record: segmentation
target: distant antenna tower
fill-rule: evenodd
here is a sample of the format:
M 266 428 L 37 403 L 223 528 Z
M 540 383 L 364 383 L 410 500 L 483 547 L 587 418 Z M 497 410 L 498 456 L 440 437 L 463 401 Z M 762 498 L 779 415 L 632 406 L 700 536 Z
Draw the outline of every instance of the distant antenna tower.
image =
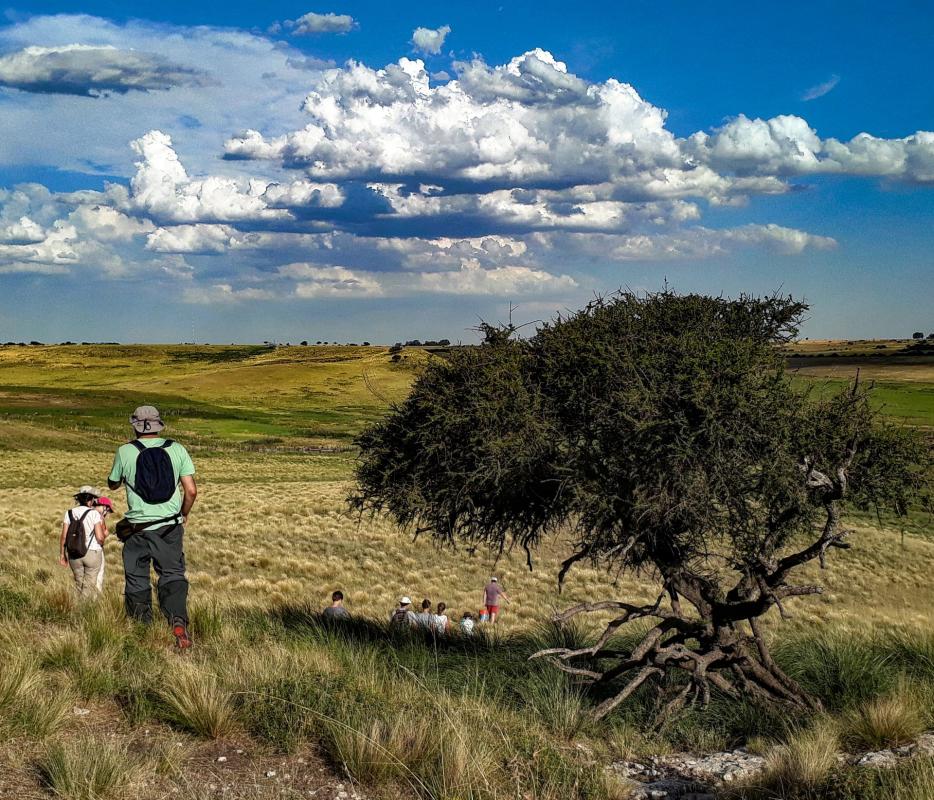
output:
M 192 317 L 191 324 L 191 342 L 192 344 L 196 344 L 195 335 L 195 326 L 193 318 Z

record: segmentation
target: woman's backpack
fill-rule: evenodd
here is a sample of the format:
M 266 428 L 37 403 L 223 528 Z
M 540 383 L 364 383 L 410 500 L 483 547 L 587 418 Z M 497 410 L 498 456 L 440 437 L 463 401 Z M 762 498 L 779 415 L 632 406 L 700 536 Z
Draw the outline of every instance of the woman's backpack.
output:
M 178 480 L 175 475 L 173 466 L 167 450 L 174 442 L 167 438 L 159 447 L 147 447 L 137 440 L 131 442 L 139 451 L 136 462 L 135 485 L 127 485 L 145 502 L 152 505 L 164 503 L 173 498 L 177 489 Z
M 68 511 L 69 525 L 66 532 L 65 543 L 65 547 L 68 557 L 73 560 L 84 558 L 87 554 L 89 545 L 89 538 L 86 533 L 84 526 L 84 520 L 88 513 L 93 510 L 89 508 L 79 517 L 75 517 L 73 510 Z

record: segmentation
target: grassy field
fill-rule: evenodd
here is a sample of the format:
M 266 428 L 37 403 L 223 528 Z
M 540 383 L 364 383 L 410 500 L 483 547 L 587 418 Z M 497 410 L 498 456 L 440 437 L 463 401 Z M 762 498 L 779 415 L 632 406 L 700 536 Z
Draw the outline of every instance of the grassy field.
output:
M 426 354 L 408 348 L 397 362 L 381 347 L 60 347 L 0 347 L 0 484 L 10 501 L 0 531 L 0 623 L 0 797 L 132 797 L 263 798 L 328 797 L 357 790 L 368 797 L 497 798 L 609 798 L 626 796 L 602 768 L 612 759 L 675 748 L 705 750 L 751 742 L 774 751 L 801 738 L 799 725 L 855 748 L 868 736 L 858 724 L 881 698 L 902 710 L 915 709 L 914 729 L 934 726 L 934 587 L 930 579 L 934 548 L 930 519 L 917 514 L 905 524 L 857 518 L 852 550 L 835 553 L 819 579 L 827 592 L 791 607 L 791 620 L 769 622 L 781 659 L 829 708 L 826 720 L 796 719 L 720 699 L 705 718 L 692 711 L 655 736 L 646 732 L 652 701 L 641 696 L 599 727 L 585 719 L 592 698 L 547 668 L 524 659 L 545 641 L 589 635 L 586 629 L 558 632 L 546 625 L 551 609 L 598 596 L 648 601 L 653 584 L 646 578 L 610 575 L 585 567 L 572 571 L 560 597 L 554 575 L 569 546 L 559 538 L 544 545 L 530 573 L 523 555 L 440 551 L 378 519 L 355 519 L 344 509 L 353 465 L 352 436 L 404 394 Z M 61 516 L 78 484 L 104 482 L 115 445 L 127 438 L 129 411 L 144 401 L 161 406 L 173 435 L 191 446 L 201 493 L 186 535 L 197 651 L 182 661 L 172 653 L 165 630 L 139 630 L 122 619 L 120 544 L 107 541 L 107 594 L 97 607 L 76 608 L 67 572 L 54 563 Z M 402 593 L 446 602 L 456 615 L 479 607 L 481 587 L 495 572 L 514 599 L 495 635 L 440 643 L 392 635 L 381 622 Z M 864 358 L 860 375 L 878 381 L 887 414 L 934 429 L 934 364 L 894 356 Z M 837 776 L 832 765 L 822 776 L 848 797 L 908 797 L 898 778 L 878 789 L 871 775 Z M 822 388 L 849 379 L 852 355 L 808 358 L 798 377 Z M 322 626 L 316 614 L 335 587 L 343 589 L 358 623 L 340 633 Z M 798 783 L 768 796 L 808 796 Z

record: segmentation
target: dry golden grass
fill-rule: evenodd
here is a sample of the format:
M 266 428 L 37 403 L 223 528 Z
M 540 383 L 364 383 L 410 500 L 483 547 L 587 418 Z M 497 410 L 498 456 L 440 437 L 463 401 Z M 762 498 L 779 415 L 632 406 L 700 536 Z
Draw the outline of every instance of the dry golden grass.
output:
M 828 720 L 817 720 L 811 727 L 792 736 L 787 743 L 777 746 L 766 755 L 766 769 L 762 783 L 781 792 L 781 796 L 810 792 L 820 788 L 836 765 L 839 740 L 835 724 Z
M 923 698 L 908 686 L 902 684 L 896 691 L 886 696 L 875 698 L 849 711 L 843 718 L 843 738 L 852 748 L 879 749 L 898 746 L 914 741 L 925 729 L 925 720 L 922 708 Z
M 193 603 L 207 600 L 264 605 L 300 600 L 325 605 L 332 589 L 343 589 L 352 612 L 383 617 L 403 594 L 445 602 L 456 619 L 465 610 L 476 612 L 482 603 L 481 589 L 492 573 L 498 575 L 513 599 L 500 618 L 506 631 L 543 621 L 553 609 L 588 599 L 610 596 L 635 600 L 650 600 L 655 584 L 648 578 L 623 575 L 614 587 L 612 576 L 584 565 L 573 569 L 560 596 L 555 581 L 557 566 L 570 550 L 560 539 L 547 542 L 536 556 L 535 569 L 529 573 L 522 553 L 505 554 L 498 562 L 491 554 L 437 549 L 427 540 L 414 541 L 385 519 L 357 519 L 347 514 L 344 499 L 350 488 L 351 460 L 346 456 L 251 454 L 196 455 L 200 495 L 185 536 Z M 881 624 L 911 627 L 931 625 L 934 591 L 928 572 L 934 560 L 934 541 L 908 535 L 902 545 L 898 532 L 864 525 L 852 536 L 853 550 L 833 552 L 825 572 L 812 565 L 804 575 L 825 585 L 825 594 L 789 604 L 792 627 L 830 622 L 855 631 Z M 17 496 L 0 531 L 0 563 L 15 564 L 22 574 L 48 571 L 48 585 L 62 589 L 61 603 L 69 603 L 70 573 L 55 564 L 61 518 L 77 485 L 101 481 L 111 466 L 107 452 L 0 451 L 0 486 Z M 105 546 L 107 585 L 122 586 L 121 545 L 110 538 Z M 115 496 L 118 509 L 123 505 L 122 491 Z

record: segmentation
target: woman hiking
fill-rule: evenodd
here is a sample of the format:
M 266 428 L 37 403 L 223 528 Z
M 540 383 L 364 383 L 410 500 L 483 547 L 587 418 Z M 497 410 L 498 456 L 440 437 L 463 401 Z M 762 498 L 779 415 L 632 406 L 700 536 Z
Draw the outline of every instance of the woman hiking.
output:
M 107 535 L 102 516 L 95 506 L 99 498 L 98 494 L 93 487 L 85 485 L 80 488 L 74 497 L 77 505 L 68 511 L 64 516 L 60 540 L 60 550 L 59 565 L 70 567 L 74 577 L 77 595 L 80 600 L 90 599 L 98 596 L 100 591 L 98 580 L 103 564 L 103 543 Z M 76 552 L 69 553 L 66 548 L 69 530 L 75 525 L 78 540 L 75 544 L 84 554 Z

